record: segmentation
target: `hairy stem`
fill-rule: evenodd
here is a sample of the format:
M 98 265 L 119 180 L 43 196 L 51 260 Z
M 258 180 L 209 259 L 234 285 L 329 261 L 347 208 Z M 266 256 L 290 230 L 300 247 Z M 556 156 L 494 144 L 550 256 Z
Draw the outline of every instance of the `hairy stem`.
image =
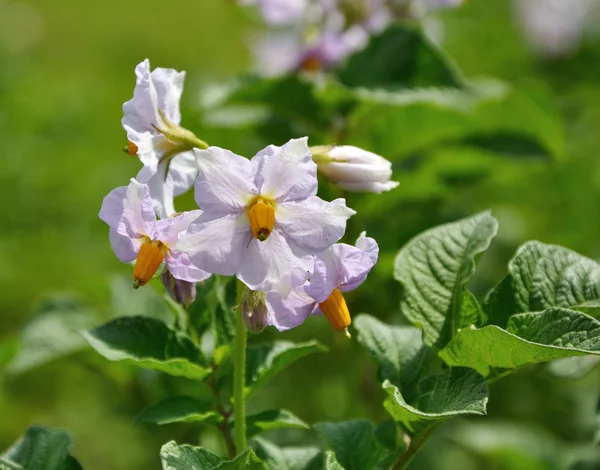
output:
M 226 445 L 228 454 L 230 458 L 234 458 L 237 454 L 235 445 L 231 431 L 231 429 L 227 421 L 231 414 L 231 410 L 225 410 L 222 403 L 221 397 L 214 384 L 214 380 L 213 379 L 216 368 L 212 375 L 207 382 L 207 384 L 210 389 L 215 401 L 215 407 L 218 413 L 222 416 L 223 420 L 218 427 L 224 438 Z
M 245 405 L 244 389 L 245 385 L 246 363 L 246 352 L 247 332 L 240 309 L 238 308 L 236 312 L 236 331 L 234 356 L 235 360 L 234 365 L 234 420 L 235 430 L 234 434 L 236 447 L 239 452 L 243 451 L 247 447 L 246 438 Z M 244 284 L 237 280 L 237 304 L 240 304 L 242 294 L 245 288 Z
M 440 425 L 441 422 L 430 427 L 423 432 L 414 436 L 405 452 L 401 454 L 390 468 L 390 470 L 404 470 L 408 468 L 408 466 L 412 460 L 429 438 L 433 435 Z

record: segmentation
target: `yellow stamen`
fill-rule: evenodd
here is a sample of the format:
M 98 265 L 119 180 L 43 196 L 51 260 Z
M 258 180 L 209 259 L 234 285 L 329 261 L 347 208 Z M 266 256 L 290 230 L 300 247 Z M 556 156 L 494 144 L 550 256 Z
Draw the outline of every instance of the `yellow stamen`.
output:
M 126 148 L 124 149 L 127 154 L 131 156 L 137 156 L 138 150 L 138 149 L 137 145 L 130 141 L 128 141 L 128 144 Z
M 133 276 L 135 289 L 146 284 L 154 275 L 163 261 L 168 248 L 159 241 L 149 241 L 149 240 L 142 244 L 135 263 Z
M 347 337 L 349 338 L 348 326 L 351 324 L 351 320 L 347 305 L 342 294 L 338 289 L 334 289 L 331 295 L 323 302 L 318 305 L 331 325 L 338 331 L 344 331 Z
M 256 201 L 252 204 L 248 210 L 248 216 L 252 233 L 254 237 L 261 241 L 265 241 L 269 236 L 273 230 L 274 226 L 275 216 L 274 208 L 272 202 L 264 198 L 259 196 Z

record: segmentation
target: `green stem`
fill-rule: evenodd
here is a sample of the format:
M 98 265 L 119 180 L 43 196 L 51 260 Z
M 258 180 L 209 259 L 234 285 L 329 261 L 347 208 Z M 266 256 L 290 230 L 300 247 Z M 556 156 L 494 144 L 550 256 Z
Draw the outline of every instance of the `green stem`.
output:
M 414 457 L 420 450 L 425 443 L 435 432 L 441 423 L 433 425 L 420 434 L 416 435 L 411 441 L 406 451 L 402 453 L 390 468 L 390 470 L 404 470 L 408 468 L 408 466 Z
M 234 423 L 235 427 L 234 434 L 234 438 L 237 451 L 240 452 L 247 448 L 246 437 L 245 404 L 244 390 L 245 386 L 246 362 L 246 354 L 247 332 L 243 318 L 241 308 L 236 308 L 236 324 L 234 375 Z M 244 284 L 237 280 L 237 305 L 240 305 L 242 294 L 245 288 Z
M 487 381 L 487 385 L 490 385 L 513 373 L 515 369 L 508 369 L 504 371 L 493 376 L 488 378 Z

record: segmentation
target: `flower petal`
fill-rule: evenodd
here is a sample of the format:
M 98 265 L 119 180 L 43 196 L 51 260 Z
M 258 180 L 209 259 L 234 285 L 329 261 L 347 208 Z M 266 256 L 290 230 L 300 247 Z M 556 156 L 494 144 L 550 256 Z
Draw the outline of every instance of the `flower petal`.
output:
M 124 103 L 123 108 L 124 115 L 121 122 L 124 128 L 128 130 L 127 128 L 139 133 L 148 132 L 152 134 L 156 132 L 152 125 L 157 125 L 161 122 L 158 113 L 158 100 L 156 90 L 151 80 L 150 63 L 148 59 L 146 59 L 137 65 L 135 70 L 136 78 L 136 84 L 132 99 Z
M 150 60 L 146 59 L 135 68 L 136 78 L 136 85 L 133 98 L 124 104 L 122 124 L 128 133 L 132 131 L 139 133 L 146 132 L 157 134 L 153 126 L 161 126 L 162 120 L 158 112 L 159 108 L 172 123 L 179 124 L 180 118 L 179 103 L 183 89 L 183 83 L 185 76 L 185 72 L 178 72 L 172 69 L 166 69 L 158 68 L 150 73 Z
M 126 263 L 133 261 L 136 258 L 140 248 L 140 244 L 139 239 L 135 239 L 124 235 L 119 234 L 116 230 L 111 228 L 109 231 L 109 238 L 111 247 L 119 260 Z
M 193 265 L 187 253 L 172 251 L 165 257 L 165 262 L 169 271 L 174 278 L 184 281 L 191 282 L 200 282 L 211 276 L 211 273 L 202 270 Z
M 185 77 L 186 71 L 179 72 L 173 69 L 161 68 L 157 68 L 151 72 L 151 80 L 156 91 L 157 105 L 171 123 L 178 125 L 181 121 L 180 108 L 180 101 L 183 91 Z
M 162 164 L 153 177 L 149 179 L 147 183 L 150 193 L 153 209 L 160 218 L 167 218 L 175 214 L 173 187 L 165 182 L 164 172 L 166 171 L 166 167 Z M 140 173 L 145 170 L 143 168 Z
M 281 147 L 270 147 L 272 152 L 262 152 L 253 157 L 253 164 L 258 166 L 259 170 L 256 180 L 256 185 L 260 193 L 279 202 L 294 201 L 299 201 L 315 195 L 317 191 L 316 165 L 312 160 L 312 155 L 307 145 L 307 137 L 297 139 L 293 139 Z
M 377 263 L 379 248 L 376 241 L 372 238 L 366 237 L 364 231 L 359 237 L 356 243 L 356 248 L 343 244 L 334 245 L 332 249 L 339 260 L 340 278 L 340 291 L 347 292 L 356 289 L 359 285 L 363 283 L 371 269 Z
M 338 268 L 338 261 L 332 247 L 315 257 L 314 271 L 310 278 L 309 283 L 305 285 L 305 292 L 318 303 L 324 302 L 330 296 L 333 291 L 340 284 L 340 271 Z
M 276 290 L 282 297 L 287 297 L 292 288 L 303 284 L 313 271 L 313 257 L 307 254 L 294 253 L 277 227 L 263 243 L 253 237 L 246 250 L 244 258 L 238 272 L 238 278 L 244 282 L 250 289 L 264 291 Z
M 268 320 L 269 324 L 274 326 L 280 331 L 284 331 L 293 328 L 302 324 L 315 308 L 315 301 L 307 295 L 302 287 L 297 287 L 292 290 L 286 300 L 275 291 L 271 291 L 266 294 L 266 302 L 269 312 L 269 316 Z
M 168 167 L 168 174 L 166 183 L 173 187 L 173 192 L 176 197 L 188 191 L 193 185 L 199 173 L 199 168 L 194 154 L 192 151 L 181 153 L 173 157 Z
M 238 271 L 248 245 L 252 237 L 248 220 L 246 213 L 230 214 L 220 217 L 204 212 L 198 219 L 191 224 L 187 232 L 182 236 L 173 249 L 175 251 L 180 251 L 188 254 L 193 264 L 200 269 L 212 273 L 227 275 L 234 275 Z
M 192 222 L 193 222 L 202 215 L 202 211 L 198 210 L 194 210 L 185 212 L 177 216 L 159 220 L 155 224 L 153 233 L 148 236 L 153 240 L 159 240 L 170 248 L 171 247 L 175 246 L 179 238 L 183 237 Z
M 280 227 L 293 248 L 298 247 L 307 252 L 315 254 L 325 250 L 340 239 L 344 234 L 346 227 L 346 222 L 349 217 L 355 214 L 355 211 L 347 207 L 344 199 L 337 199 L 331 202 L 327 202 L 314 195 L 302 202 L 287 202 L 278 205 L 275 214 L 276 225 Z
M 337 181 L 336 184 L 339 187 L 346 190 L 357 192 L 370 192 L 378 194 L 389 191 L 395 188 L 399 185 L 399 182 L 394 181 L 382 182 L 347 182 Z
M 235 154 L 227 150 L 216 147 L 211 147 L 206 150 L 193 149 L 200 169 L 198 177 L 195 183 L 195 201 L 202 210 L 223 215 L 236 211 L 244 210 L 247 204 L 257 192 L 253 182 L 254 178 L 251 162 L 245 158 Z
M 135 179 L 132 179 L 129 186 L 116 188 L 105 197 L 99 215 L 100 219 L 107 223 L 111 228 L 116 230 L 121 235 L 137 238 L 146 234 L 148 226 L 151 226 L 156 221 L 156 217 L 152 207 L 152 202 L 147 185 L 138 183 Z

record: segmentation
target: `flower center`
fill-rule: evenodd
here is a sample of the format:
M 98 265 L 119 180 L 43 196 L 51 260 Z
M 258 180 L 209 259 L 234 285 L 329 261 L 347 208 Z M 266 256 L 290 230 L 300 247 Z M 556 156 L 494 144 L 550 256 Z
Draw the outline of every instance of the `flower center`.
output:
M 350 315 L 344 298 L 342 294 L 338 289 L 334 289 L 331 295 L 323 302 L 318 305 L 331 325 L 338 331 L 344 331 L 347 337 L 351 337 L 348 331 L 348 327 L 351 323 Z
M 259 196 L 254 203 L 251 204 L 247 212 L 253 236 L 260 241 L 265 241 L 269 236 L 273 230 L 274 226 L 275 216 L 273 202 L 266 198 Z
M 137 288 L 146 284 L 154 275 L 163 261 L 168 249 L 161 241 L 151 241 L 147 238 L 141 246 L 135 263 L 133 276 L 134 280 L 134 288 Z

